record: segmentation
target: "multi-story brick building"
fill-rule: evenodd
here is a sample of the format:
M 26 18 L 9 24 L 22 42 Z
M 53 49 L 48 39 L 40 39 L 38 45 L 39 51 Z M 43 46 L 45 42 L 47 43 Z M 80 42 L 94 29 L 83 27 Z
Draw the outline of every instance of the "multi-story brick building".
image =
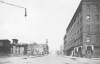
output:
M 91 57 L 100 57 L 100 0 L 81 0 L 81 1 L 72 19 L 71 18 L 71 22 L 69 24 L 68 28 L 66 30 L 66 34 L 64 38 L 64 54 L 66 55 L 81 56 L 85 56 L 83 55 L 87 56 L 91 55 Z

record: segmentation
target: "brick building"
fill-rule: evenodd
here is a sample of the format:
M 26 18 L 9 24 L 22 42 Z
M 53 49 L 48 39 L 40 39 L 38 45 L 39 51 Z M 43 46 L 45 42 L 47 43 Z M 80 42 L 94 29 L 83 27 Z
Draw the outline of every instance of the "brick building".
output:
M 91 55 L 91 57 L 100 57 L 100 0 L 81 0 L 81 1 L 72 19 L 71 20 L 71 21 L 68 26 L 66 30 L 66 35 L 64 37 L 64 53 L 65 55 L 80 56 L 86 56 Z M 91 50 L 90 52 L 87 50 Z
M 0 53 L 6 54 L 10 53 L 10 41 L 7 39 L 2 39 L 4 40 L 0 40 Z
M 19 44 L 17 39 L 13 39 L 13 44 L 10 45 L 11 49 L 10 52 L 13 54 L 23 54 L 21 55 L 26 54 L 27 54 L 27 46 L 29 45 L 25 44 Z

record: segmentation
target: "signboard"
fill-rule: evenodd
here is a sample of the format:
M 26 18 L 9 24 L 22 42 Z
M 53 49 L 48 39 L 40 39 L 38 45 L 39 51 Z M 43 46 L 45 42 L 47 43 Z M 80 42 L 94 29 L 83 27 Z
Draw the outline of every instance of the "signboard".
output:
M 0 42 L 0 46 L 3 46 L 3 42 Z
M 100 33 L 88 33 L 88 35 L 100 35 Z

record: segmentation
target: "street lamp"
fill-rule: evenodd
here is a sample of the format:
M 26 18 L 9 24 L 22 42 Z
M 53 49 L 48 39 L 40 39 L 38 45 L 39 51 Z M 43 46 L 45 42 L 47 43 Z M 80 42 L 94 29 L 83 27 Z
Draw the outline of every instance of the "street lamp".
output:
M 19 6 L 12 4 L 1 1 L 0 2 L 2 3 L 10 5 L 21 8 L 25 9 L 25 15 L 24 15 L 26 18 L 27 14 L 27 9 L 24 7 Z

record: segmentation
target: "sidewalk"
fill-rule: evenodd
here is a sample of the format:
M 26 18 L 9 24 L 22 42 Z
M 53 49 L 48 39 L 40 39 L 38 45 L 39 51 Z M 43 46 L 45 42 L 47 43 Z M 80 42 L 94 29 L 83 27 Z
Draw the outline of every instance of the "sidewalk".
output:
M 10 57 L 10 54 L 0 54 L 0 58 L 6 58 Z
M 1 59 L 14 58 L 14 57 L 17 58 L 25 59 L 30 58 L 37 58 L 46 56 L 48 55 L 35 55 L 37 56 L 30 55 L 28 58 L 28 55 L 20 55 L 14 54 L 10 54 L 8 55 L 0 55 L 0 61 Z
M 70 58 L 73 59 L 71 58 L 78 59 L 83 57 L 79 57 L 67 56 L 63 55 L 63 57 L 68 58 Z
M 63 55 L 63 57 L 68 58 L 75 60 L 85 60 L 83 59 L 88 60 L 100 60 L 100 58 L 90 58 L 92 59 L 88 58 L 79 57 L 67 56 Z

